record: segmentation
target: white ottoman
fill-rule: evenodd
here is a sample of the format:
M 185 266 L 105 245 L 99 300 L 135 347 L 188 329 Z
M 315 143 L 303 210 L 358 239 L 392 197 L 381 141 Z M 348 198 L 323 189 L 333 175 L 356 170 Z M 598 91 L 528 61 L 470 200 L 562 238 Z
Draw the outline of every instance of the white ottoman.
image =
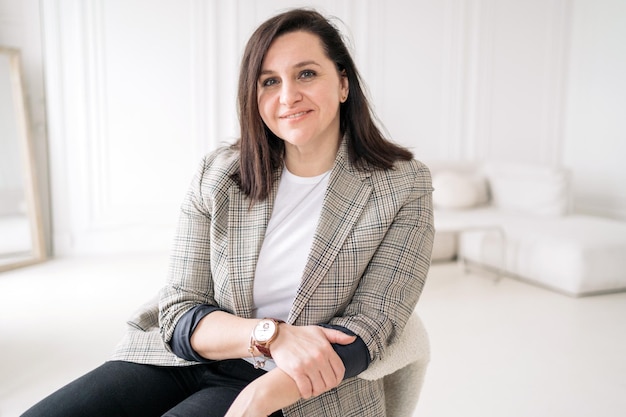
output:
M 457 255 L 457 233 L 453 231 L 440 231 L 438 230 L 434 237 L 431 259 L 434 262 L 448 262 L 454 259 Z
M 570 215 L 557 218 L 518 218 L 513 221 L 505 221 L 501 223 L 504 235 L 489 231 L 462 233 L 459 238 L 459 255 L 466 260 L 499 269 L 506 274 L 574 296 L 580 296 L 626 290 L 626 222 L 583 215 Z

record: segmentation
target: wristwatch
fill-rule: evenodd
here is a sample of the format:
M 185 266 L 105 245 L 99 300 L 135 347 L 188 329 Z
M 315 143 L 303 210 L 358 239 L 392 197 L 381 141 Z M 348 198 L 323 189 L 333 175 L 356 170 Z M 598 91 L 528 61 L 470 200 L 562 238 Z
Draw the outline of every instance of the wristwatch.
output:
M 254 327 L 252 334 L 252 343 L 261 354 L 268 358 L 272 358 L 269 345 L 277 338 L 279 330 L 279 324 L 285 321 L 271 318 L 264 318 Z

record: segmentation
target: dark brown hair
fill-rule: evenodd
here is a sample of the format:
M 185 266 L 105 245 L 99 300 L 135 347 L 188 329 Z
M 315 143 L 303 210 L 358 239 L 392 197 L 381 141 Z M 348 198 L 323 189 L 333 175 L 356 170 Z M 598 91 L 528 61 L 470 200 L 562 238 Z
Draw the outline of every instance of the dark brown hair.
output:
M 361 86 L 360 76 L 340 33 L 329 21 L 316 11 L 305 9 L 294 9 L 271 18 L 259 26 L 249 39 L 242 58 L 238 88 L 238 101 L 241 136 L 236 145 L 240 150 L 240 170 L 237 177 L 241 189 L 254 202 L 263 200 L 271 193 L 274 171 L 281 166 L 284 153 L 284 142 L 270 131 L 261 119 L 257 99 L 258 80 L 265 55 L 274 39 L 285 34 L 298 31 L 304 31 L 318 36 L 329 59 L 334 62 L 337 70 L 348 78 L 349 92 L 347 100 L 340 107 L 340 132 L 347 141 L 350 160 L 359 170 L 391 169 L 396 161 L 412 159 L 411 151 L 387 141 L 377 126 L 366 96 Z

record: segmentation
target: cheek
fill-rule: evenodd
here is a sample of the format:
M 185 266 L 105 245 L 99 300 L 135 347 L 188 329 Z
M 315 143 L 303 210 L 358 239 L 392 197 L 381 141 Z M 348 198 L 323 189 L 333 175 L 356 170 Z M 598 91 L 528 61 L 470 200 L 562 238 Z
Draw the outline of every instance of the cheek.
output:
M 271 120 L 271 107 L 266 97 L 260 96 L 257 101 L 259 112 L 262 119 L 267 125 L 270 120 Z

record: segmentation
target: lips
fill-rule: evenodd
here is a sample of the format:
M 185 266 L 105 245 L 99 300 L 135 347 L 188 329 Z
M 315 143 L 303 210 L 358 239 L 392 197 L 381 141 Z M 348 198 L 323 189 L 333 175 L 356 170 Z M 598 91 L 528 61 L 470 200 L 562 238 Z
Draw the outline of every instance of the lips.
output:
M 285 120 L 295 119 L 305 115 L 309 113 L 310 111 L 308 110 L 304 110 L 306 111 L 302 111 L 286 114 L 279 117 L 282 119 L 287 119 Z

